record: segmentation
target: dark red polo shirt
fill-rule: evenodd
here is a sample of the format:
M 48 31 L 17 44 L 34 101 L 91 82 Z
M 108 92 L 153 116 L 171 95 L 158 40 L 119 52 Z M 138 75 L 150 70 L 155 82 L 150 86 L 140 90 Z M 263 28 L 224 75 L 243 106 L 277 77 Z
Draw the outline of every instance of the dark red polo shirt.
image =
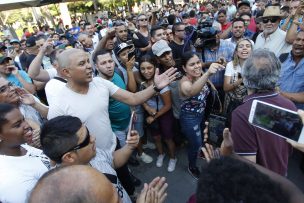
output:
M 234 142 L 234 146 L 235 152 L 240 155 L 245 156 L 256 155 L 256 160 L 257 164 L 261 165 L 275 172 L 284 176 L 287 175 L 288 158 L 292 151 L 291 147 L 284 139 L 277 136 L 264 130 L 258 128 L 251 125 L 248 120 L 253 99 L 256 99 L 262 101 L 285 108 L 293 111 L 297 111 L 297 109 L 293 102 L 278 94 L 274 92 L 270 92 L 268 93 L 262 93 L 250 95 L 244 98 L 244 104 L 243 104 L 233 111 L 232 115 L 231 132 L 232 138 Z

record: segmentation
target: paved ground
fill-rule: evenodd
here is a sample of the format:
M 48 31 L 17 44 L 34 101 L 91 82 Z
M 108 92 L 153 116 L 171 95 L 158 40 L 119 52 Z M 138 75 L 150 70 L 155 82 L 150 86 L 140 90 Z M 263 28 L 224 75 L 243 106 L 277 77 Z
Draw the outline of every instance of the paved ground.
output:
M 131 167 L 133 174 L 139 178 L 144 182 L 150 182 L 154 177 L 158 176 L 162 176 L 166 177 L 169 185 L 168 190 L 168 196 L 165 202 L 168 203 L 186 203 L 191 194 L 195 193 L 196 187 L 196 181 L 187 171 L 187 161 L 186 150 L 183 148 L 178 150 L 177 155 L 178 160 L 176 170 L 171 173 L 167 172 L 167 167 L 169 159 L 168 157 L 165 158 L 163 168 L 157 168 L 155 164 L 157 153 L 153 150 L 145 150 L 148 154 L 153 156 L 154 160 L 151 164 L 146 164 L 142 163 L 137 167 Z M 304 191 L 304 175 L 299 168 L 299 164 L 301 159 L 301 155 L 299 152 L 295 152 L 290 160 L 289 167 L 289 174 L 288 178 L 296 184 Z M 200 165 L 204 163 L 204 160 L 199 160 L 198 163 Z M 142 187 L 138 187 L 138 191 L 140 191 Z

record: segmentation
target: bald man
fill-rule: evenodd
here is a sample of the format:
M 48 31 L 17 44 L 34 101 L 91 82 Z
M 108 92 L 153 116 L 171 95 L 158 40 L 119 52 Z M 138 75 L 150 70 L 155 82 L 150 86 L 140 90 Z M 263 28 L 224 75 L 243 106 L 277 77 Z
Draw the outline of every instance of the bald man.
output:
M 171 82 L 175 80 L 175 69 L 171 68 L 164 73 L 160 75 L 156 72 L 154 79 L 154 84 L 142 91 L 136 93 L 132 93 L 122 89 L 112 83 L 112 82 L 99 77 L 92 78 L 92 67 L 90 63 L 88 54 L 81 50 L 77 49 L 68 49 L 59 54 L 58 61 L 59 67 L 61 68 L 64 76 L 67 80 L 67 84 L 61 90 L 56 99 L 50 107 L 48 117 L 50 119 L 62 115 L 70 115 L 78 117 L 88 128 L 90 132 L 96 136 L 96 145 L 101 149 L 113 151 L 116 146 L 116 137 L 111 128 L 108 110 L 109 98 L 110 97 L 129 105 L 138 105 L 143 103 L 151 97 L 157 92 L 166 86 Z
M 76 165 L 72 166 L 64 167 L 59 167 L 50 171 L 42 176 L 32 191 L 28 201 L 31 203 L 41 203 L 39 202 L 48 203 L 58 202 L 65 203 L 78 203 L 82 202 L 99 203 L 118 203 L 121 201 L 115 189 L 105 176 L 101 173 L 89 166 Z
M 29 203 L 51 203 L 55 202 L 66 203 L 121 203 L 121 200 L 113 186 L 103 174 L 89 166 L 79 165 L 72 165 L 74 166 L 58 167 L 44 174 L 36 184 L 29 197 Z M 161 178 L 157 177 L 148 184 L 145 184 L 143 190 L 139 195 L 136 202 L 139 203 L 163 203 L 167 196 L 166 190 L 168 185 L 165 181 L 165 178 Z

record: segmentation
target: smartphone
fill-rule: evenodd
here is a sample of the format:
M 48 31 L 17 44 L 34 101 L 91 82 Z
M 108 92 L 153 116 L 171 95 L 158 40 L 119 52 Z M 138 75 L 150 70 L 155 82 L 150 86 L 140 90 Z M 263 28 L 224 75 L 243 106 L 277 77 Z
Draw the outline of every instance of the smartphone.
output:
M 134 125 L 135 117 L 135 113 L 133 110 L 131 113 L 131 116 L 129 124 L 128 134 L 126 135 L 131 136 L 131 131 L 134 130 Z
M 210 114 L 208 120 L 209 123 L 208 128 L 208 143 L 212 144 L 218 147 L 220 147 L 223 140 L 223 132 L 226 126 L 226 121 L 227 119 L 225 117 L 213 114 Z
M 135 51 L 132 51 L 128 53 L 128 60 L 130 60 L 134 57 L 132 56 L 135 56 Z
M 250 112 L 249 119 L 249 123 L 257 127 L 267 131 L 273 134 L 281 137 L 287 139 L 295 141 L 300 143 L 304 143 L 304 135 L 303 124 L 297 112 L 292 111 L 284 108 L 267 103 L 262 101 L 254 100 Z
M 182 79 L 183 75 L 180 71 L 178 71 L 175 77 L 177 78 L 174 80 L 178 80 Z

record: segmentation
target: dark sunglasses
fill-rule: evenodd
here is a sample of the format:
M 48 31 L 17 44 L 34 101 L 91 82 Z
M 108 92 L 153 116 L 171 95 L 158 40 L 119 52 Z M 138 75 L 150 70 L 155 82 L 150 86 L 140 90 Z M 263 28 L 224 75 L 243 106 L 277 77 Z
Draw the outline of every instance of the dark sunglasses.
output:
M 69 152 L 73 151 L 78 150 L 85 147 L 89 145 L 91 139 L 89 138 L 91 137 L 89 132 L 87 128 L 86 127 L 87 133 L 85 139 L 83 140 L 84 141 L 74 147 L 71 148 L 65 152 L 60 156 L 60 160 L 62 156 L 68 152 Z
M 263 18 L 262 21 L 264 23 L 268 23 L 270 21 L 272 23 L 274 23 L 278 21 L 280 19 L 276 17 L 272 17 L 274 18 Z
M 147 21 L 146 17 L 145 19 L 139 19 L 139 21 Z

